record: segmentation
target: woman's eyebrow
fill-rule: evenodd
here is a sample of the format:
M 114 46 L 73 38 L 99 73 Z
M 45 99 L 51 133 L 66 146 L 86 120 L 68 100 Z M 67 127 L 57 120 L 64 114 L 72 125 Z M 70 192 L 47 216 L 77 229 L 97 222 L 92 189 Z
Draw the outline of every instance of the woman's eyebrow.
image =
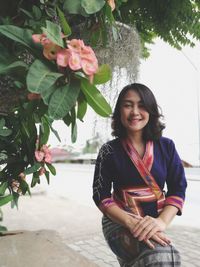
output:
M 128 99 L 125 99 L 121 102 L 125 102 L 128 103 L 126 102 L 131 103 L 135 103 L 133 102 L 140 103 L 138 104 L 145 103 L 141 100 L 137 101 L 133 101 Z

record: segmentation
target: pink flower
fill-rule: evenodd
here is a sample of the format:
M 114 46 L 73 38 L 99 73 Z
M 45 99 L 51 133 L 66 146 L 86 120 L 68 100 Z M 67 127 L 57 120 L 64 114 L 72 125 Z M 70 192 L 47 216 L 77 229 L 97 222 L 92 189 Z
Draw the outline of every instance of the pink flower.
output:
M 44 173 L 45 175 L 46 169 L 43 167 L 41 167 L 39 170 L 39 176 L 43 175 Z
M 73 70 L 77 70 L 81 69 L 81 58 L 79 54 L 72 51 L 71 52 L 71 56 L 69 58 L 69 63 L 68 61 L 69 67 Z
M 51 42 L 44 44 L 44 47 L 43 54 L 47 59 L 52 60 L 56 59 L 57 55 L 57 54 L 61 49 L 61 47 Z
M 35 153 L 35 157 L 38 162 L 40 162 L 44 159 L 45 153 L 39 150 L 36 150 Z
M 47 153 L 46 152 L 44 161 L 47 163 L 51 164 L 52 162 L 52 157 L 51 153 Z
M 41 150 L 44 154 L 44 162 L 51 164 L 52 162 L 52 157 L 51 152 L 48 146 L 47 145 L 43 145 L 41 148 Z
M 44 38 L 46 38 L 46 35 L 44 34 L 34 34 L 33 33 L 32 38 L 35 43 L 41 43 L 41 40 Z
M 77 53 L 80 53 L 81 51 L 85 46 L 83 40 L 77 39 L 73 39 L 67 42 L 68 45 L 67 45 L 70 50 Z
M 113 0 L 107 0 L 108 4 L 111 8 L 112 12 L 115 8 L 115 1 Z
M 61 66 L 62 67 L 67 67 L 71 53 L 70 53 L 69 49 L 63 49 L 59 51 L 58 50 L 56 61 L 57 61 L 57 65 Z
M 90 75 L 92 75 L 96 73 L 98 69 L 98 65 L 96 61 L 89 60 L 85 59 L 84 58 L 81 62 L 82 66 L 82 68 L 85 74 Z

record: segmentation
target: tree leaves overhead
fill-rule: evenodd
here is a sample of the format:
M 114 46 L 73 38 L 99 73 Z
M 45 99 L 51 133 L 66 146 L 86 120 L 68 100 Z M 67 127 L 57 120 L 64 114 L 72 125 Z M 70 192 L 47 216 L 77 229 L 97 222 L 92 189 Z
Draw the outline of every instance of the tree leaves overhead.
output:
M 127 3 L 123 3 L 119 8 L 120 16 L 116 13 L 114 14 L 116 19 L 126 24 L 131 24 L 135 26 L 139 33 L 142 43 L 151 43 L 155 37 L 159 37 L 173 46 L 179 49 L 185 45 L 193 46 L 194 44 L 193 39 L 198 38 L 196 39 L 200 40 L 200 8 L 199 1 L 180 0 L 174 1 L 171 0 L 167 1 L 155 1 L 137 0 L 133 1 L 129 0 Z
M 50 100 L 49 105 L 49 109 L 48 109 L 50 117 L 56 120 L 58 119 L 62 119 L 71 109 L 76 103 L 76 101 L 78 97 L 80 91 L 80 87 L 79 83 L 74 81 L 69 84 L 63 86 L 57 89 L 53 94 Z
M 20 43 L 31 50 L 33 49 L 34 45 L 32 39 L 32 31 L 28 29 L 23 29 L 16 26 L 10 25 L 0 25 L 0 33 L 13 40 Z
M 35 60 L 33 64 L 31 66 L 28 73 L 27 78 L 27 86 L 29 91 L 35 93 L 41 93 L 45 90 L 46 90 L 52 86 L 58 78 L 62 76 L 62 74 L 60 73 L 52 72 L 52 70 L 45 64 L 41 61 L 39 60 Z
M 81 89 L 85 96 L 89 105 L 95 110 L 95 112 L 101 116 L 105 117 L 109 116 L 112 112 L 111 108 L 110 106 L 97 88 L 93 85 L 89 83 L 89 81 L 83 78 L 81 80 Z

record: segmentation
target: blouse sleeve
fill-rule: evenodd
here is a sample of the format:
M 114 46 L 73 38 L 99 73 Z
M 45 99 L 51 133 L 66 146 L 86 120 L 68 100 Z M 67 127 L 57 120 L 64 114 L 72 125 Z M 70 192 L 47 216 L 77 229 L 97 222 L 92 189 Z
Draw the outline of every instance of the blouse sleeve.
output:
M 170 144 L 169 145 L 169 150 L 170 156 L 168 166 L 167 185 L 167 192 L 166 196 L 165 205 L 170 205 L 174 206 L 178 208 L 178 212 L 177 215 L 181 215 L 182 214 L 182 210 L 185 198 L 185 193 L 187 185 L 187 183 L 184 170 L 181 159 L 180 158 L 177 152 L 173 141 L 171 140 Z
M 94 175 L 93 186 L 93 199 L 95 203 L 102 212 L 104 213 L 106 209 L 107 208 L 113 205 L 116 205 L 111 193 L 112 186 L 113 170 L 112 166 L 113 164 L 112 156 L 113 150 L 112 146 L 106 143 L 101 148 L 98 155 L 96 162 Z

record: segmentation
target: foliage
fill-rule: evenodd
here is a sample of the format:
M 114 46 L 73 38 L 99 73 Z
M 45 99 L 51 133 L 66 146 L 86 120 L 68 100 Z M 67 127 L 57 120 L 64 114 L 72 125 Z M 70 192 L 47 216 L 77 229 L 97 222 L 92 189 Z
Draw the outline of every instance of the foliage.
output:
M 32 174 L 31 187 L 40 183 L 41 175 L 45 175 L 48 183 L 50 173 L 55 175 L 56 171 L 52 164 L 49 149 L 47 145 L 50 132 L 54 133 L 59 140 L 59 135 L 52 125 L 54 120 L 63 120 L 66 125 L 71 128 L 71 138 L 75 143 L 77 134 L 77 119 L 83 121 L 89 104 L 99 116 L 105 117 L 111 115 L 111 108 L 99 90 L 97 85 L 106 83 L 111 77 L 111 71 L 107 64 L 99 65 L 93 48 L 109 45 L 108 33 L 112 32 L 113 40 L 121 40 L 121 35 L 118 27 L 119 23 L 134 27 L 139 33 L 141 41 L 144 46 L 143 55 L 147 57 L 148 53 L 145 44 L 151 43 L 157 35 L 178 49 L 187 44 L 194 46 L 193 39 L 200 39 L 199 11 L 200 5 L 198 0 L 167 0 L 163 1 L 127 0 L 38 0 L 7 0 L 1 5 L 0 16 L 0 121 L 0 164 L 2 168 L 0 175 L 0 207 L 10 201 L 16 206 L 20 195 L 31 193 L 25 176 Z

